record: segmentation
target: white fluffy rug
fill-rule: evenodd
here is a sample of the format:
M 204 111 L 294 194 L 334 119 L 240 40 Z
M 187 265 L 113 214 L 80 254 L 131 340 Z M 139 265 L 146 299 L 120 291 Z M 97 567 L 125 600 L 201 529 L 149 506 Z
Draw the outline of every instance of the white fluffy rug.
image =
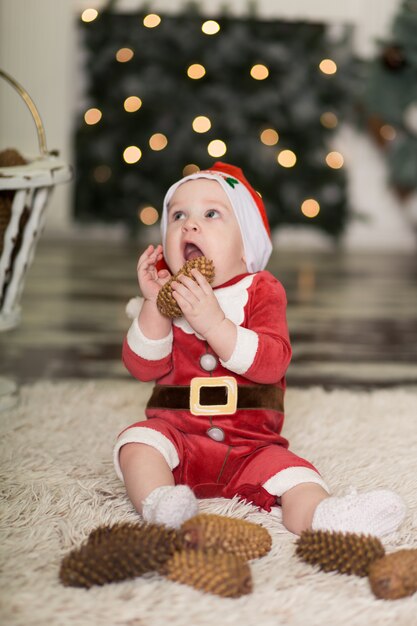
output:
M 201 509 L 244 518 L 265 525 L 273 535 L 273 549 L 269 555 L 252 563 L 255 592 L 239 599 L 221 599 L 169 581 L 155 575 L 87 590 L 63 587 L 57 579 L 61 557 L 84 539 L 98 524 L 137 519 L 113 470 L 111 458 L 113 439 L 122 428 L 139 417 L 151 387 L 134 381 L 39 384 L 22 388 L 20 407 L 0 415 L 2 472 L 2 568 L 0 621 L 5 626 L 28 625 L 173 626 L 294 626 L 385 625 L 408 626 L 417 623 L 417 595 L 397 601 L 376 600 L 370 590 L 367 579 L 320 572 L 297 559 L 294 554 L 295 537 L 284 529 L 278 517 L 262 512 L 247 504 L 221 499 L 201 501 Z M 417 547 L 417 392 L 398 389 L 371 392 L 351 391 L 326 391 L 315 389 L 288 390 L 286 401 L 287 418 L 284 433 L 292 442 L 292 449 L 315 463 L 338 496 L 352 486 L 361 490 L 384 486 L 394 489 L 404 497 L 409 507 L 407 519 L 399 531 L 385 541 L 387 552 L 403 547 Z

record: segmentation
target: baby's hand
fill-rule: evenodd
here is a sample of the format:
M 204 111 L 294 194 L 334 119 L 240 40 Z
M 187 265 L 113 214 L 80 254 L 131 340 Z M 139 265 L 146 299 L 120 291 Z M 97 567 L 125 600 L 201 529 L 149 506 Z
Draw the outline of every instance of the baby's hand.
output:
M 173 296 L 181 309 L 184 316 L 195 332 L 205 337 L 218 325 L 226 318 L 215 296 L 212 288 L 206 279 L 197 269 L 193 269 L 192 273 L 197 282 L 184 275 L 180 275 L 172 284 Z
M 156 268 L 156 264 L 162 257 L 162 246 L 158 245 L 155 249 L 153 245 L 149 245 L 148 247 L 138 260 L 137 271 L 138 280 L 140 289 L 145 300 L 156 302 L 157 297 L 160 289 L 171 277 L 170 273 L 165 269 L 158 272 Z

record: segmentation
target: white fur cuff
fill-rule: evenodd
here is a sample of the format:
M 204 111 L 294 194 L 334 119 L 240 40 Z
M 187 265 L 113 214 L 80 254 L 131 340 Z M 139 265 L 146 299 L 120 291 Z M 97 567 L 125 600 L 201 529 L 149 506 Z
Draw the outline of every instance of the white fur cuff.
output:
M 229 370 L 241 375 L 246 373 L 253 364 L 258 347 L 259 338 L 257 333 L 249 329 L 244 328 L 240 326 L 236 326 L 237 331 L 236 346 L 231 356 L 228 361 L 224 361 L 220 360 L 222 366 Z
M 179 459 L 177 451 L 173 443 L 164 435 L 153 429 L 145 427 L 132 427 L 124 431 L 118 439 L 114 448 L 114 455 L 113 457 L 115 469 L 117 475 L 123 482 L 123 477 L 120 466 L 119 459 L 119 452 L 122 446 L 128 443 L 144 443 L 156 449 L 162 454 L 171 470 L 179 465 Z
M 127 334 L 127 342 L 132 351 L 139 356 L 150 361 L 154 361 L 162 359 L 169 355 L 172 350 L 173 335 L 172 328 L 168 335 L 164 338 L 155 340 L 146 337 L 142 332 L 139 326 L 137 319 L 134 319 Z
M 330 493 L 329 489 L 319 474 L 315 471 L 306 467 L 289 467 L 274 475 L 263 484 L 264 489 L 269 493 L 278 497 L 282 496 L 285 492 L 298 485 L 304 483 L 314 483 L 318 484 L 329 493 Z

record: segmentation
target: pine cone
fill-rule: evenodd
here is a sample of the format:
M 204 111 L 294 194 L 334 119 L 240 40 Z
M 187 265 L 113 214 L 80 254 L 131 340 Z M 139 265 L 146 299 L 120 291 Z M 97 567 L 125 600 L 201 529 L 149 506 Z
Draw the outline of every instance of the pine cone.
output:
M 412 595 L 417 591 L 417 549 L 403 549 L 385 556 L 371 564 L 369 571 L 369 580 L 371 588 L 376 597 L 383 599 L 397 599 Z
M 200 550 L 185 550 L 174 554 L 172 558 L 167 561 L 164 570 L 165 575 L 169 580 L 192 586 L 199 590 L 224 597 L 238 597 L 252 592 L 252 581 L 250 569 L 247 562 L 232 554 L 221 554 L 214 552 L 208 552 Z
M 375 537 L 352 533 L 335 532 L 318 530 L 319 531 L 305 530 L 297 541 L 296 554 L 303 560 L 312 565 L 316 565 L 325 572 L 336 571 L 345 574 L 354 574 L 362 577 L 367 575 L 372 562 L 384 556 L 385 551 L 379 539 Z
M 4 235 L 11 218 L 12 204 L 14 193 L 10 193 L 9 191 L 0 191 L 0 254 L 2 253 L 4 245 Z
M 0 192 L 0 254 L 2 254 L 4 246 L 4 235 L 11 217 L 11 211 L 14 195 L 14 191 L 8 190 L 4 190 Z M 0 152 L 0 167 L 9 167 L 19 165 L 23 165 L 27 163 L 26 159 L 15 149 L 8 148 Z
M 139 525 L 127 523 L 120 523 L 111 527 L 103 526 L 96 529 L 92 532 L 87 540 L 80 548 L 72 550 L 62 561 L 60 571 L 60 580 L 66 586 L 87 587 L 121 581 L 139 576 L 150 571 L 159 571 L 167 560 L 181 547 L 178 533 L 174 530 L 153 524 L 147 524 Z
M 202 550 L 214 550 L 218 553 L 230 553 L 247 560 L 261 557 L 268 553 L 271 548 L 272 541 L 269 532 L 261 526 L 244 520 L 212 514 L 201 514 L 191 518 L 183 523 L 180 530 L 185 547 Z
M 14 149 L 9 148 L 0 152 L 0 167 L 9 167 L 14 166 L 23 165 L 27 163 L 27 161 L 18 151 Z
M 188 276 L 194 279 L 190 271 L 194 268 L 198 269 L 205 277 L 210 284 L 214 279 L 215 274 L 213 262 L 205 257 L 202 256 L 197 258 L 187 261 L 183 266 L 160 290 L 157 299 L 157 306 L 161 314 L 171 318 L 180 317 L 182 316 L 182 312 L 172 295 L 172 290 L 171 283 L 181 274 Z

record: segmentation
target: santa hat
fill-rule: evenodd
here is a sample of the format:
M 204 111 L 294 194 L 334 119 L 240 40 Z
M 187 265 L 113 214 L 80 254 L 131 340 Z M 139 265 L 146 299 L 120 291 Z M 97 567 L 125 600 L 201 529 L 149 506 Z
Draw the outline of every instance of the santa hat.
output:
M 162 243 L 165 247 L 168 208 L 169 202 L 178 187 L 187 181 L 202 178 L 215 180 L 221 185 L 227 196 L 235 213 L 240 229 L 243 241 L 246 263 L 249 272 L 256 272 L 265 268 L 272 251 L 270 229 L 264 204 L 260 196 L 249 183 L 245 177 L 242 170 L 238 167 L 218 161 L 209 169 L 196 172 L 183 178 L 172 185 L 168 190 L 165 196 L 161 224 Z

